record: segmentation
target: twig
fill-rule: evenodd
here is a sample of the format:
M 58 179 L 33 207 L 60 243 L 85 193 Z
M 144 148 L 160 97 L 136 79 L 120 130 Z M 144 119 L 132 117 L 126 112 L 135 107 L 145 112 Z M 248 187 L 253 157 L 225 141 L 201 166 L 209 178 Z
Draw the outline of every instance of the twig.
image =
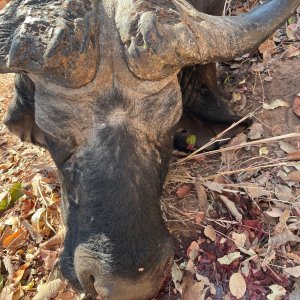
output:
M 245 168 L 237 170 L 228 171 L 217 173 L 217 174 L 205 177 L 201 177 L 201 180 L 210 180 L 215 178 L 219 176 L 223 176 L 230 175 L 234 174 L 239 173 L 250 171 L 255 171 L 257 170 L 270 168 L 280 166 L 295 166 L 295 164 L 291 164 L 290 162 L 284 162 L 282 163 L 272 164 L 260 166 L 254 167 Z
M 248 114 L 239 120 L 238 122 L 234 123 L 226 129 L 220 133 L 210 141 L 206 144 L 200 148 L 195 151 L 191 154 L 185 158 L 182 159 L 176 162 L 175 164 L 179 164 L 192 159 L 200 152 L 212 145 L 222 138 L 222 136 L 226 134 L 229 131 L 234 128 L 238 125 L 243 122 L 247 119 L 253 116 L 261 107 L 260 107 L 255 110 L 255 111 Z
M 284 135 L 269 138 L 258 140 L 250 142 L 242 143 L 241 144 L 216 150 L 206 152 L 201 154 L 206 156 L 224 152 L 228 151 L 237 150 L 244 147 L 251 146 L 264 143 L 267 143 L 283 139 L 293 138 L 300 137 L 300 133 L 292 133 Z M 196 156 L 192 157 L 194 158 L 198 157 Z
M 39 183 L 39 181 L 36 181 L 36 184 L 40 195 L 42 199 L 46 209 L 45 210 L 45 222 L 48 227 L 56 234 L 58 233 L 56 231 L 48 221 L 48 214 L 47 207 L 48 209 L 48 204 L 42 193 Z

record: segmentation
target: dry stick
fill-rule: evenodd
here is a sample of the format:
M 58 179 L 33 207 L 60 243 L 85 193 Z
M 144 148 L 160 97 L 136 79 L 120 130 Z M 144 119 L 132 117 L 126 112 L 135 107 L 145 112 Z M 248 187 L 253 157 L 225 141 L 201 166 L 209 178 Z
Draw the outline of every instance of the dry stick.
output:
M 57 232 L 56 231 L 48 221 L 48 214 L 47 207 L 48 209 L 48 204 L 42 193 L 39 183 L 39 181 L 36 181 L 36 185 L 37 187 L 42 200 L 43 200 L 45 207 L 45 222 L 48 227 L 55 233 L 53 234 L 57 234 Z
M 206 144 L 200 148 L 195 151 L 191 154 L 185 158 L 182 159 L 175 163 L 177 164 L 182 163 L 186 161 L 190 160 L 198 153 L 217 142 L 221 137 L 229 131 L 234 128 L 241 123 L 255 114 L 261 107 L 260 105 L 255 111 L 248 114 L 242 118 L 237 122 L 234 123 L 229 127 L 220 133 L 210 141 Z
M 207 155 L 211 155 L 228 151 L 237 150 L 244 147 L 251 146 L 259 144 L 271 142 L 279 140 L 284 139 L 299 137 L 300 137 L 300 133 L 291 133 L 289 134 L 283 135 L 269 138 L 258 140 L 250 142 L 242 143 L 241 144 L 216 150 L 205 152 L 207 153 L 200 154 L 207 156 Z M 197 157 L 198 156 L 194 156 L 193 158 Z
M 219 176 L 223 176 L 230 175 L 238 173 L 250 171 L 254 171 L 262 169 L 270 168 L 280 166 L 295 166 L 295 163 L 285 162 L 281 163 L 273 164 L 262 166 L 252 167 L 235 170 L 231 171 L 221 172 L 217 174 L 205 177 L 202 177 L 199 179 L 204 180 L 210 180 L 215 178 Z
M 194 177 L 186 176 L 180 175 L 182 176 L 178 176 L 175 174 L 167 175 L 167 180 L 169 181 L 185 183 L 193 183 L 197 181 L 198 180 L 204 181 L 213 179 L 219 176 L 223 176 L 230 175 L 243 172 L 252 171 L 269 168 L 281 166 L 300 166 L 300 164 L 289 162 L 284 162 L 280 163 L 264 165 L 261 165 L 256 167 L 252 167 L 244 168 L 236 170 L 221 172 L 210 176 L 204 177 Z

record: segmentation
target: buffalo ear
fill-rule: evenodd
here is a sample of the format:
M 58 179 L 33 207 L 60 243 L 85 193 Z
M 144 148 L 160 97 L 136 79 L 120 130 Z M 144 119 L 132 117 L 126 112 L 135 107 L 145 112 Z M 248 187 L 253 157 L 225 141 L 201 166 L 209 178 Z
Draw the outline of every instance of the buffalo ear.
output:
M 96 16 L 97 9 L 94 4 L 97 1 L 82 1 L 76 0 L 59 2 L 54 0 L 12 0 L 0 13 L 0 72 L 13 72 L 17 73 L 23 71 L 35 74 L 40 74 L 55 83 L 68 87 L 76 87 L 81 86 L 91 81 L 96 73 L 98 52 L 98 46 L 96 36 L 98 35 L 97 14 Z

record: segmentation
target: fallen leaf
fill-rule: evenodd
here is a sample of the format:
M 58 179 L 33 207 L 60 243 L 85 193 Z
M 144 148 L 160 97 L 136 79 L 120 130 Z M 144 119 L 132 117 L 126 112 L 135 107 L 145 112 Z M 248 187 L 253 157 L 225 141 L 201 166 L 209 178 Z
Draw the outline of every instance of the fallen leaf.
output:
M 292 189 L 289 187 L 285 185 L 277 184 L 275 187 L 275 194 L 277 198 L 278 199 L 285 202 L 287 201 L 291 201 L 295 199 L 295 197 L 292 192 Z
M 283 211 L 279 208 L 273 207 L 272 206 L 271 211 L 266 211 L 265 213 L 270 216 L 274 218 L 279 218 L 283 213 Z
M 298 279 L 295 283 L 293 287 L 294 288 L 293 292 L 289 295 L 289 300 L 299 300 L 300 298 L 300 279 Z
M 285 57 L 290 58 L 295 57 L 300 55 L 300 50 L 296 47 L 292 45 L 289 45 L 285 53 Z
M 217 259 L 218 262 L 222 265 L 229 265 L 235 260 L 241 257 L 241 256 L 240 252 L 232 252 L 234 253 L 230 253 L 222 257 Z
M 182 285 L 183 287 L 182 300 L 191 300 L 200 299 L 202 293 L 204 289 L 204 284 L 205 283 L 196 281 L 190 276 L 186 276 L 188 277 L 185 277 Z
M 272 293 L 267 296 L 267 299 L 272 300 L 279 300 L 283 298 L 284 295 L 285 297 L 286 292 L 285 288 L 279 285 L 275 284 L 269 287 L 271 289 Z
M 19 229 L 19 230 L 5 238 L 3 242 L 3 247 L 13 252 L 17 251 L 17 250 L 23 246 L 27 236 L 27 233 L 25 232 L 21 229 Z
M 183 273 L 180 269 L 178 265 L 174 262 L 172 266 L 172 280 L 174 284 L 176 290 L 181 294 L 182 294 L 182 288 L 180 283 L 181 283 L 183 277 Z
M 296 148 L 291 145 L 290 143 L 283 141 L 279 141 L 279 145 L 282 150 L 287 153 L 291 153 L 296 151 Z
M 65 291 L 67 292 L 63 292 L 58 295 L 55 299 L 56 300 L 72 300 L 77 299 L 76 296 L 76 294 L 74 292 L 70 291 Z
M 0 300 L 13 300 L 14 290 L 15 290 L 13 285 L 7 285 L 9 286 L 5 286 L 2 291 L 0 295 Z
M 65 288 L 66 284 L 60 279 L 56 279 L 52 281 L 51 281 L 40 286 L 39 285 L 38 292 L 33 298 L 33 300 L 51 300 L 51 299 L 56 297 L 59 292 Z
M 224 189 L 224 185 L 219 183 L 210 181 L 206 181 L 205 183 L 204 181 L 204 185 L 210 190 L 215 192 L 222 193 L 223 189 Z
M 193 261 L 198 257 L 199 245 L 196 241 L 193 241 L 190 245 L 187 250 L 187 254 L 189 258 Z
M 270 38 L 267 40 L 259 46 L 259 49 L 258 47 L 260 53 L 264 55 L 265 53 L 274 54 L 276 51 L 276 45 L 273 39 L 274 38 Z
M 245 243 L 247 239 L 246 235 L 243 233 L 239 234 L 234 232 L 232 234 L 232 238 L 234 241 L 234 242 L 237 247 L 244 247 Z
M 250 272 L 250 262 L 251 261 L 247 260 L 243 262 L 242 263 L 241 271 L 243 275 L 247 278 L 249 276 Z
M 208 202 L 207 195 L 205 189 L 201 183 L 197 182 L 194 184 L 197 193 L 198 205 L 200 211 L 205 212 L 207 212 L 206 211 L 208 207 Z
M 224 195 L 220 195 L 220 198 L 223 202 L 227 208 L 236 219 L 239 223 L 242 219 L 242 216 L 237 209 L 234 202 L 230 200 L 225 196 Z
M 216 239 L 216 233 L 214 229 L 211 225 L 207 225 L 204 230 L 204 235 L 210 239 L 211 241 L 215 241 Z
M 294 171 L 287 174 L 287 180 L 289 181 L 300 182 L 300 171 Z
M 250 130 L 248 134 L 249 139 L 254 140 L 256 140 L 262 138 L 264 131 L 263 125 L 260 123 L 253 123 L 255 124 L 251 125 Z
M 297 267 L 284 268 L 284 272 L 294 277 L 299 278 L 300 276 L 300 266 L 295 266 Z
M 280 107 L 290 107 L 289 103 L 280 99 L 276 99 L 278 100 L 275 100 L 270 103 L 263 103 L 263 108 L 267 110 L 273 110 Z
M 46 269 L 53 270 L 55 265 L 58 260 L 58 255 L 57 251 L 53 251 L 42 249 L 40 251 L 42 259 L 43 259 Z
M 259 154 L 260 156 L 264 155 L 268 155 L 269 151 L 267 147 L 265 145 L 264 147 L 260 147 L 259 150 Z
M 258 186 L 254 187 L 247 187 L 246 189 L 250 196 L 255 199 L 258 198 L 262 197 L 263 196 L 270 196 L 270 192 L 263 188 Z
M 29 267 L 30 263 L 28 262 L 24 264 L 12 275 L 12 283 L 15 285 L 20 282 L 24 274 L 25 270 Z
M 229 288 L 232 295 L 238 299 L 241 299 L 244 295 L 246 292 L 246 283 L 244 277 L 239 273 L 235 273 L 230 277 L 229 284 Z
M 247 142 L 247 135 L 243 133 L 241 133 L 239 134 L 230 140 L 230 141 L 226 146 L 225 148 L 243 144 L 243 143 Z M 229 164 L 238 157 L 236 157 L 236 151 L 234 150 L 230 150 L 232 151 L 225 151 L 221 153 L 221 159 L 223 163 L 228 165 Z
M 296 96 L 294 100 L 293 101 L 292 107 L 293 111 L 296 115 L 300 116 L 300 96 Z
M 194 146 L 196 145 L 197 139 L 196 135 L 188 135 L 186 139 L 186 143 L 189 145 Z
M 274 249 L 268 248 L 268 250 L 264 257 L 263 261 L 262 261 L 261 265 L 263 268 L 269 265 L 271 261 L 275 259 L 276 257 L 276 251 L 272 250 Z
M 205 216 L 205 213 L 203 212 L 198 212 L 197 214 L 196 212 L 195 218 L 195 222 L 196 224 L 200 224 Z
M 286 209 L 279 218 L 279 223 L 277 224 L 276 225 L 273 230 L 273 234 L 276 235 L 283 232 L 287 227 L 287 225 L 286 223 L 290 215 L 290 210 L 288 209 Z
M 285 229 L 283 232 L 276 235 L 270 238 L 269 241 L 270 246 L 276 247 L 276 248 L 287 243 L 288 242 L 300 242 L 300 237 L 297 236 L 292 233 L 289 229 Z
M 184 185 L 180 187 L 176 192 L 176 193 L 179 198 L 183 198 L 189 194 L 192 189 L 192 186 L 190 185 Z
M 287 158 L 289 159 L 287 160 L 294 161 L 299 161 L 300 159 L 300 151 L 297 151 L 289 153 Z
M 300 256 L 294 253 L 291 252 L 286 254 L 287 256 L 288 257 L 293 260 L 297 263 L 300 264 Z

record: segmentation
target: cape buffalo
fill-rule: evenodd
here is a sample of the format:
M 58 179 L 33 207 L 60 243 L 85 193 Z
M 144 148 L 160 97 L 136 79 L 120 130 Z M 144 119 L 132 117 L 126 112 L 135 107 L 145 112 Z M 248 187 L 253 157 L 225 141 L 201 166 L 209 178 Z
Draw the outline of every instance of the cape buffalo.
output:
M 0 12 L 0 72 L 18 73 L 15 83 L 15 94 L 5 122 L 8 128 L 23 139 L 42 145 L 49 150 L 58 168 L 62 188 L 63 216 L 67 229 L 60 265 L 64 276 L 76 287 L 89 293 L 94 297 L 99 294 L 104 300 L 144 300 L 156 295 L 160 288 L 173 258 L 172 240 L 163 221 L 159 201 L 161 190 L 170 159 L 174 129 L 184 109 L 199 118 L 229 123 L 235 120 L 219 103 L 220 97 L 216 89 L 215 67 L 214 62 L 230 59 L 254 49 L 270 35 L 292 12 L 300 4 L 300 0 L 270 0 L 244 15 L 233 17 L 220 17 L 225 0 L 80 0 L 13 0 Z

